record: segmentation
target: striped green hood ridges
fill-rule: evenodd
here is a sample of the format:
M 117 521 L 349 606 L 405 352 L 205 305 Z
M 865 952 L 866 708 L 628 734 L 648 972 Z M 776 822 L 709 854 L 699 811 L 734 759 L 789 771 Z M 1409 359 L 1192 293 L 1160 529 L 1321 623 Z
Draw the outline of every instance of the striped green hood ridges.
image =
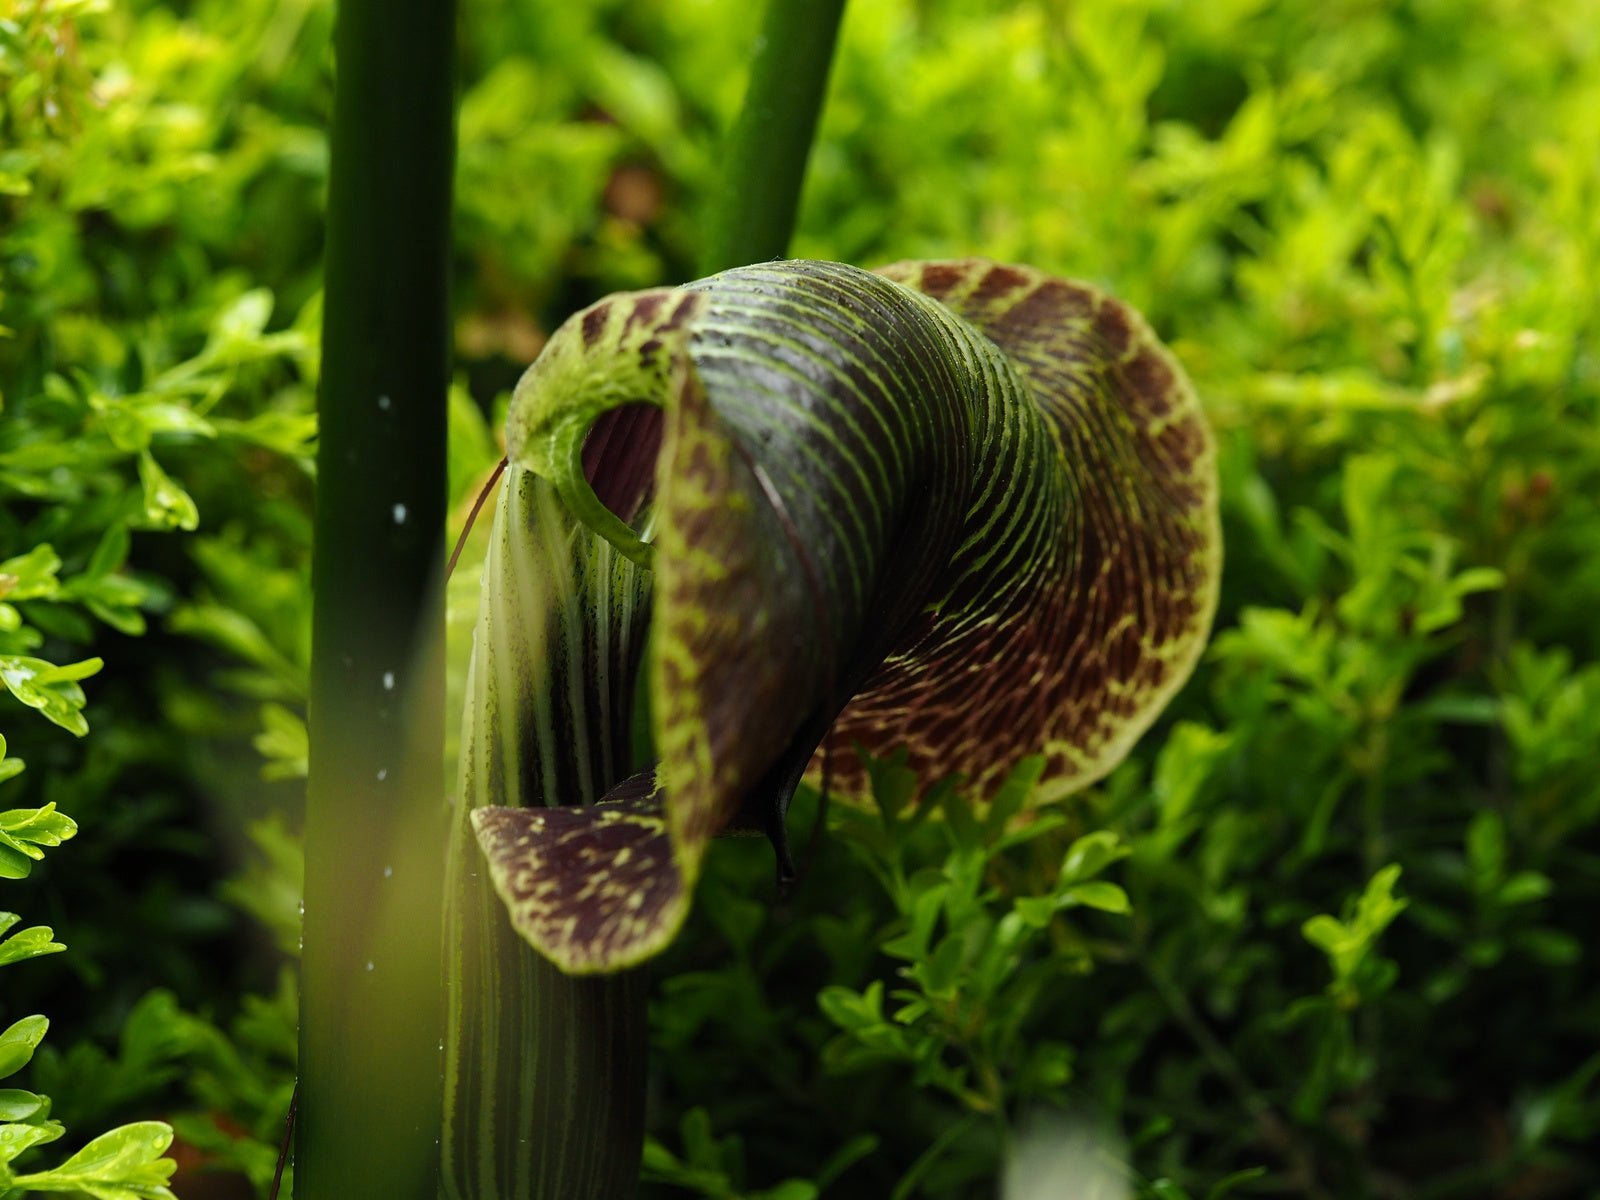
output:
M 1024 268 L 968 261 L 896 264 L 876 274 L 833 263 L 792 261 L 736 269 L 684 287 L 610 296 L 562 325 L 516 390 L 509 417 L 510 494 L 559 497 L 540 506 L 501 503 L 495 541 L 557 534 L 583 570 L 565 570 L 549 610 L 577 613 L 536 648 L 511 612 L 478 633 L 472 670 L 502 679 L 494 694 L 470 691 L 463 792 L 493 882 L 519 934 L 564 971 L 612 971 L 657 953 L 679 929 L 706 844 L 757 794 L 791 786 L 825 734 L 834 760 L 833 791 L 864 800 L 867 780 L 856 746 L 878 756 L 900 750 L 928 782 L 959 771 L 980 806 L 1017 758 L 1042 751 L 1048 763 L 1038 794 L 1047 800 L 1098 779 L 1124 754 L 1190 672 L 1211 622 L 1220 564 L 1214 454 L 1202 413 L 1181 370 L 1136 313 L 1092 288 Z M 659 451 L 647 433 L 617 434 L 614 465 L 649 449 L 642 475 L 601 485 L 635 512 L 614 513 L 591 483 L 607 471 L 589 443 L 605 413 L 639 403 L 662 409 Z M 617 764 L 621 698 L 641 668 L 649 673 L 658 768 L 627 780 Z M 544 729 L 543 750 L 512 766 L 477 740 Z M 538 511 L 541 529 L 500 528 Z M 600 662 L 598 682 L 573 675 Z

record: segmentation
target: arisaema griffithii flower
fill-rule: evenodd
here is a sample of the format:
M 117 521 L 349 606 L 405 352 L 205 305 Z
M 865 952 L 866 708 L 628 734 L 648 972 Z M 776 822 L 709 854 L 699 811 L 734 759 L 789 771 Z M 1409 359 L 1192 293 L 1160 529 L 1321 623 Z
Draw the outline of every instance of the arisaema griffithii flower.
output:
M 1021 756 L 1043 752 L 1048 763 L 1038 795 L 1046 800 L 1097 779 L 1119 760 L 1191 670 L 1212 617 L 1220 558 L 1212 441 L 1183 373 L 1135 312 L 1091 288 L 1021 268 L 971 261 L 896 264 L 875 274 L 832 263 L 791 261 L 733 270 L 683 288 L 612 296 L 577 315 L 557 332 L 516 390 L 507 424 L 511 473 L 497 514 L 474 659 L 466 777 L 472 824 L 511 924 L 537 950 L 567 972 L 613 971 L 658 953 L 682 925 L 707 841 L 734 823 L 759 823 L 780 841 L 786 801 L 826 737 L 840 766 L 832 790 L 860 798 L 866 780 L 855 751 L 901 751 L 929 783 L 957 771 L 977 804 Z M 633 683 L 646 670 L 658 763 L 630 775 L 623 760 Z
M 792 261 L 740 268 L 685 286 L 608 297 L 564 323 L 516 389 L 508 420 L 509 463 L 485 564 L 465 715 L 449 953 L 452 982 L 448 1107 L 490 1122 L 575 1121 L 559 1096 L 530 1100 L 501 1059 L 534 1054 L 534 1023 L 571 1019 L 567 1009 L 526 1014 L 523 1035 L 505 1040 L 506 1008 L 549 970 L 526 947 L 567 973 L 610 973 L 656 955 L 681 928 L 709 839 L 734 825 L 767 829 L 781 847 L 786 803 L 826 739 L 835 796 L 863 800 L 867 783 L 856 747 L 881 756 L 902 750 L 928 784 L 956 772 L 980 807 L 1019 757 L 1042 753 L 1048 763 L 1035 797 L 1045 801 L 1098 779 L 1118 761 L 1190 673 L 1215 606 L 1220 559 L 1213 442 L 1181 368 L 1134 311 L 1091 287 L 1024 268 L 966 260 L 898 263 L 874 273 L 835 263 Z M 448 1163 L 464 1194 L 496 1194 L 482 1179 L 519 1177 L 513 1139 L 483 1138 Z M 640 771 L 630 763 L 634 692 L 644 671 L 657 761 Z M 542 1053 L 550 1070 L 583 1043 L 581 1031 Z M 585 1050 L 598 1073 L 637 1045 Z M 624 1003 L 602 988 L 596 1005 Z

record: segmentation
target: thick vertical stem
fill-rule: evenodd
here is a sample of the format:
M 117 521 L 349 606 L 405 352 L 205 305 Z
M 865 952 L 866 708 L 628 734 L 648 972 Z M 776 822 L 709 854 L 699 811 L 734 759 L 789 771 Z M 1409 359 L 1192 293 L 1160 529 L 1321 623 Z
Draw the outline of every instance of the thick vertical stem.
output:
M 794 226 L 805 169 L 825 90 L 845 0 L 769 0 L 754 57 L 744 106 L 729 139 L 723 182 L 713 202 L 702 265 L 702 274 L 785 256 Z
M 438 590 L 444 517 L 450 192 L 452 175 L 454 10 L 452 0 L 416 0 L 396 6 L 373 0 L 340 0 L 335 37 L 337 72 L 329 196 L 314 562 L 311 771 L 306 828 L 306 878 L 296 1195 L 302 1200 L 351 1200 L 363 1197 L 434 1200 L 441 1084 L 440 921 L 444 840 Z

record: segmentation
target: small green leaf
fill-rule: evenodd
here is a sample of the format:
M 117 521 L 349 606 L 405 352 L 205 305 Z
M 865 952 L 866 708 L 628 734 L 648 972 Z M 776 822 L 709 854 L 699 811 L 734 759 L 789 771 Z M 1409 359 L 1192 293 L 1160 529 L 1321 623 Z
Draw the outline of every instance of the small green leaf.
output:
M 246 615 L 221 604 L 193 604 L 178 608 L 167 623 L 170 630 L 206 641 L 276 676 L 296 679 L 299 671 L 256 622 Z
M 680 1169 L 682 1165 L 669 1149 L 652 1136 L 647 1136 L 644 1145 L 641 1167 L 647 1178 L 652 1173 L 674 1172 Z
M 131 547 L 131 536 L 127 525 L 120 520 L 108 526 L 97 544 L 85 569 L 86 574 L 96 576 L 107 575 L 121 568 L 126 561 Z
M 965 797 L 952 791 L 944 795 L 941 806 L 943 814 L 957 844 L 961 846 L 974 847 L 981 844 L 982 828 L 973 814 L 971 806 Z
M 915 961 L 925 956 L 948 891 L 948 884 L 940 880 L 917 880 L 908 909 L 909 924 L 906 932 L 883 943 L 882 949 L 886 954 L 909 961 Z
M 1482 811 L 1475 815 L 1468 826 L 1466 834 L 1467 857 L 1474 876 L 1484 886 L 1492 886 L 1499 881 L 1504 870 L 1505 850 L 1505 836 L 1504 823 L 1496 812 Z
M 65 950 L 66 946 L 53 940 L 53 930 L 46 926 L 36 926 L 22 930 L 0 943 L 0 965 L 16 962 Z M 0 913 L 0 934 L 18 921 L 16 914 Z
M 78 600 L 101 621 L 130 636 L 140 636 L 145 632 L 146 624 L 141 608 L 153 606 L 160 594 L 149 582 L 121 573 L 130 550 L 130 534 L 126 522 L 118 521 L 109 526 L 97 545 L 84 572 L 70 580 L 62 590 L 64 598 Z
M 815 1200 L 820 1195 L 817 1186 L 809 1181 L 790 1179 L 770 1189 L 751 1194 L 750 1200 Z
M 56 1169 L 16 1177 L 13 1184 L 35 1190 L 77 1192 L 99 1200 L 173 1200 L 173 1195 L 166 1186 L 176 1166 L 171 1159 L 163 1157 L 173 1138 L 172 1128 L 163 1122 L 145 1121 L 120 1127 L 94 1139 Z
M 1078 838 L 1069 849 L 1063 861 L 1059 877 L 1061 884 L 1070 884 L 1091 878 L 1119 859 L 1126 857 L 1129 852 L 1127 848 L 1120 845 L 1116 834 L 1108 831 L 1097 831 Z
M 721 1155 L 713 1132 L 709 1115 L 704 1108 L 696 1106 L 688 1111 L 680 1122 L 680 1133 L 683 1141 L 687 1162 L 699 1166 L 716 1166 L 720 1164 Z
M 1032 755 L 1021 760 L 1015 765 L 995 793 L 989 810 L 984 819 L 984 827 L 988 836 L 992 839 L 1004 833 L 1012 818 L 1025 808 L 1035 787 L 1044 774 L 1047 763 L 1043 755 Z
M 1261 1178 L 1267 1174 L 1266 1167 L 1253 1167 L 1233 1172 L 1218 1181 L 1205 1194 L 1205 1200 L 1221 1200 L 1233 1194 L 1240 1185 Z
M 1014 903 L 1013 910 L 1020 919 L 1029 926 L 1036 929 L 1042 929 L 1048 926 L 1058 907 L 1055 897 L 1020 897 Z
M 192 438 L 210 439 L 216 437 L 216 430 L 209 422 L 185 405 L 144 398 L 138 400 L 138 409 L 141 419 L 151 435 L 166 434 Z
M 1337 958 L 1347 938 L 1347 932 L 1345 926 L 1331 915 L 1320 914 L 1305 921 L 1302 931 L 1304 937 L 1331 958 Z
M 904 990 L 897 990 L 894 994 L 894 998 L 902 1000 L 901 1004 L 891 1015 L 894 1022 L 901 1025 L 912 1026 L 932 1011 L 932 1005 L 915 992 Z
M 0 562 L 0 595 L 10 601 L 48 598 L 55 595 L 59 586 L 57 575 L 62 563 L 50 544 L 40 544 L 25 554 Z
M 22 809 L 0 812 L 0 878 L 24 878 L 30 873 L 32 862 L 44 857 L 42 847 L 54 847 L 77 834 L 77 825 L 71 818 L 57 811 L 53 802 L 38 809 Z
M 82 613 L 55 600 L 42 600 L 30 603 L 28 614 L 29 626 L 48 636 L 75 643 L 89 642 L 94 637 L 92 625 Z M 31 645 L 20 649 L 29 649 L 38 645 L 39 641 L 32 641 Z
M 1164 1178 L 1159 1178 L 1149 1183 L 1148 1194 L 1156 1200 L 1192 1200 L 1189 1194 L 1182 1188 L 1171 1180 Z
M 0 195 L 19 197 L 28 196 L 32 190 L 32 182 L 24 175 L 12 169 L 8 160 L 0 165 Z M 8 326 L 0 326 L 0 337 L 13 336 L 13 331 Z M 7 154 L 6 159 L 10 160 L 11 156 Z
M 304 458 L 313 455 L 317 426 L 316 414 L 273 410 L 258 414 L 246 420 L 217 419 L 213 422 L 217 435 L 262 447 L 290 458 Z
M 243 293 L 214 319 L 211 331 L 214 341 L 221 343 L 253 340 L 262 334 L 270 317 L 273 306 L 273 297 L 270 289 L 258 288 Z
M 848 987 L 833 985 L 824 988 L 818 995 L 818 1004 L 825 1016 L 842 1029 L 853 1030 L 883 1022 L 882 1001 L 882 983 L 874 982 L 862 993 L 857 993 Z
M 36 1048 L 48 1029 L 49 1023 L 45 1016 L 35 1015 L 20 1019 L 0 1034 L 0 1079 L 9 1076 L 19 1070 L 30 1061 Z
M 88 732 L 88 723 L 81 713 L 86 699 L 76 681 L 98 671 L 103 661 L 95 657 L 67 667 L 59 667 L 40 659 L 21 656 L 0 656 L 0 681 L 21 703 L 38 710 L 52 722 L 81 737 Z
M 1084 906 L 1111 913 L 1124 914 L 1131 912 L 1131 905 L 1125 892 L 1120 886 L 1104 881 L 1090 881 L 1068 888 L 1063 897 Z
M 25 1090 L 8 1088 L 0 1090 L 0 1122 L 27 1122 L 47 1115 L 50 1101 L 46 1098 Z
M 1156 765 L 1151 787 L 1159 808 L 1161 824 L 1168 827 L 1175 826 L 1187 816 L 1202 788 L 1232 744 L 1232 736 L 1185 720 L 1176 725 L 1161 750 Z
M 1505 585 L 1505 573 L 1499 569 L 1491 567 L 1473 567 L 1458 573 L 1450 583 L 1457 595 L 1462 595 L 1501 588 Z
M 151 438 L 151 431 L 138 406 L 125 397 L 97 397 L 94 402 L 97 413 L 99 427 L 114 447 L 125 454 L 139 454 L 147 451 Z
M 96 674 L 102 668 L 103 662 L 100 658 L 92 658 L 75 663 L 53 666 L 39 672 L 34 681 L 42 686 L 50 686 L 62 683 L 78 681 Z
M 54 1120 L 35 1123 L 15 1123 L 0 1125 L 0 1164 L 8 1164 L 24 1151 L 34 1146 L 54 1141 L 63 1135 L 64 1127 Z M 7 1179 L 8 1184 L 15 1185 L 15 1179 Z M 0 1179 L 10 1174 L 8 1169 Z
M 952 999 L 963 980 L 967 956 L 967 941 L 962 935 L 954 934 L 942 939 L 926 959 L 910 969 L 928 994 L 935 999 Z
M 145 517 L 157 528 L 192 530 L 197 528 L 199 521 L 198 510 L 193 500 L 181 486 L 163 471 L 152 455 L 146 450 L 139 455 L 139 472 L 143 487 Z
M 1074 1067 L 1075 1053 L 1072 1047 L 1060 1042 L 1046 1041 L 1032 1048 L 1024 1064 L 1019 1082 L 1022 1091 L 1036 1095 L 1051 1093 L 1065 1086 L 1071 1079 Z
M 1497 895 L 1501 905 L 1512 906 L 1530 903 L 1544 898 L 1550 894 L 1553 889 L 1553 883 L 1547 875 L 1534 871 L 1522 871 L 1514 874 L 1505 880 Z
M 263 756 L 262 777 L 267 780 L 304 778 L 308 773 L 309 739 L 305 722 L 297 715 L 281 705 L 269 703 L 262 706 L 260 713 L 262 729 L 252 740 L 254 747 Z
M 1356 903 L 1354 916 L 1344 922 L 1324 913 L 1310 918 L 1302 926 L 1302 934 L 1328 956 L 1337 985 L 1347 985 L 1383 930 L 1407 907 L 1408 901 L 1393 896 L 1393 888 L 1400 875 L 1400 865 L 1391 863 L 1375 874 Z
M 1559 930 L 1543 928 L 1527 929 L 1516 936 L 1516 943 L 1520 948 L 1541 963 L 1553 966 L 1568 966 L 1580 960 L 1584 955 L 1584 946 L 1579 940 Z
M 815 1172 L 816 1187 L 825 1188 L 841 1175 L 851 1166 L 876 1151 L 880 1140 L 876 1135 L 863 1133 L 852 1138 L 832 1154 Z
M 1026 823 L 1011 831 L 995 838 L 991 845 L 990 855 L 998 854 L 1043 836 L 1068 823 L 1066 816 L 1058 811 L 1046 810 L 1036 810 L 1028 815 Z

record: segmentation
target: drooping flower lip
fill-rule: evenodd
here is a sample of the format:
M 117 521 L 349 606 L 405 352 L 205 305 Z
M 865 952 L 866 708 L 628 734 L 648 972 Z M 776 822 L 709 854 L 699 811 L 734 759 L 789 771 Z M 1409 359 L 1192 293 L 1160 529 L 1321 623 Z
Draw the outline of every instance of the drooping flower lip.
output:
M 566 971 L 580 973 L 621 969 L 651 956 L 666 930 L 675 931 L 683 918 L 688 892 L 675 860 L 662 811 L 662 799 L 652 771 L 622 780 L 601 802 L 591 806 L 485 807 L 472 811 L 474 830 L 490 865 L 492 880 L 519 932 Z
M 965 774 L 977 801 L 1018 756 L 1045 750 L 1048 793 L 1083 785 L 1110 768 L 1191 669 L 1211 619 L 1219 557 L 1210 437 L 1183 374 L 1136 314 L 1092 289 L 1023 269 L 970 260 L 889 267 L 885 277 L 834 264 L 797 262 L 742 268 L 686 287 L 611 297 L 564 324 L 517 388 L 507 428 L 513 462 L 547 482 L 571 520 L 651 572 L 652 635 L 645 658 L 660 765 L 653 775 L 618 781 L 600 805 L 551 811 L 518 806 L 563 803 L 561 795 L 511 796 L 472 815 L 494 882 L 522 936 L 567 971 L 613 970 L 657 953 L 681 924 L 707 840 L 736 820 L 762 820 L 781 835 L 781 811 L 808 756 L 830 727 L 845 797 L 865 790 L 853 744 L 878 753 L 905 748 L 926 777 Z M 571 628 L 591 628 L 607 601 L 599 592 L 571 597 L 586 612 Z

